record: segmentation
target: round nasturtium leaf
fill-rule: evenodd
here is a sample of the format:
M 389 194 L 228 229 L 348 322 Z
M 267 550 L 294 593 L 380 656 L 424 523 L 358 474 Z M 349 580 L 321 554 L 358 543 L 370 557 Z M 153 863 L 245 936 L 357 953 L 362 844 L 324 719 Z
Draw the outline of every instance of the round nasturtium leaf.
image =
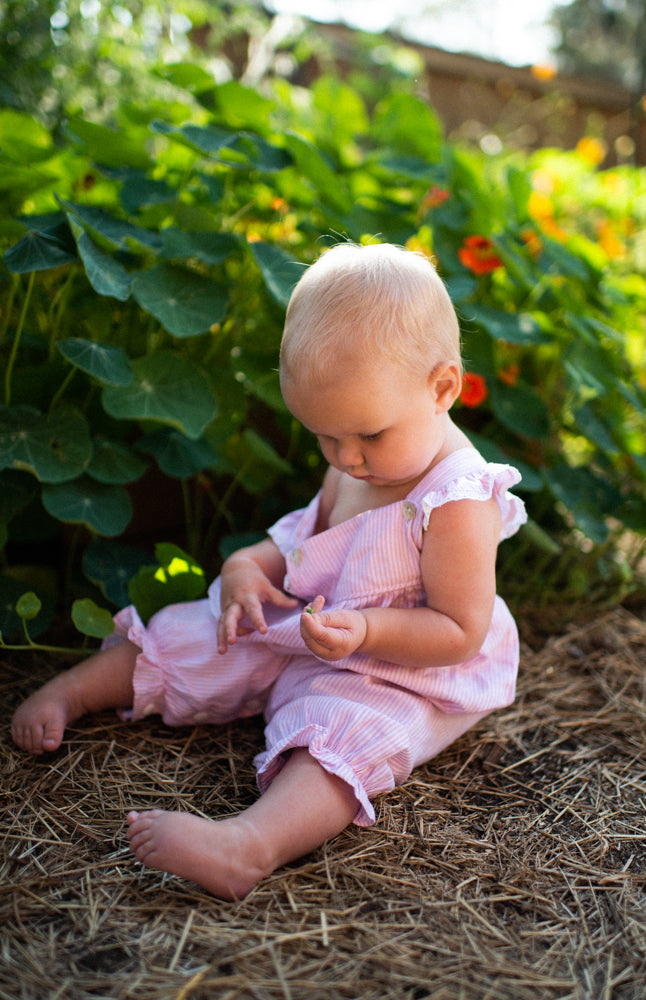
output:
M 72 620 L 76 628 L 83 634 L 95 638 L 103 639 L 111 634 L 114 630 L 113 616 L 107 609 L 101 608 L 92 600 L 88 598 L 74 600 L 71 614 Z
M 148 467 L 147 462 L 128 447 L 106 439 L 95 439 L 93 456 L 87 468 L 87 472 L 93 479 L 106 484 L 124 484 L 133 482 L 140 478 Z
M 81 338 L 72 337 L 59 341 L 56 346 L 62 355 L 72 364 L 103 383 L 118 385 L 127 385 L 132 379 L 132 369 L 127 355 L 123 349 L 115 345 L 104 344 Z
M 139 305 L 159 320 L 168 332 L 179 338 L 191 337 L 207 332 L 213 324 L 221 322 L 226 315 L 228 296 L 226 289 L 209 278 L 201 276 L 191 271 L 169 265 L 160 265 L 139 273 L 132 280 L 132 293 Z
M 204 373 L 189 359 L 179 357 L 169 351 L 161 351 L 146 358 L 138 359 L 132 362 L 133 380 L 128 386 L 107 386 L 103 392 L 103 406 L 109 414 L 119 419 L 151 420 L 177 427 L 190 438 L 197 439 L 217 413 L 217 402 L 210 382 Z
M 206 440 L 191 440 L 179 431 L 172 428 L 164 427 L 143 436 L 136 444 L 136 449 L 153 455 L 162 471 L 169 476 L 180 479 L 188 478 L 209 467 L 217 464 L 218 455 Z
M 0 469 L 10 467 L 29 471 L 44 483 L 60 483 L 75 479 L 84 469 L 92 454 L 92 445 L 87 421 L 79 412 L 71 408 L 59 408 L 48 414 L 43 414 L 35 407 L 19 405 L 15 406 L 0 406 Z
M 118 535 L 124 531 L 128 524 L 132 515 L 132 508 L 128 494 L 123 487 L 114 485 L 104 485 L 93 480 L 88 476 L 82 476 L 72 482 L 46 486 L 42 490 L 42 499 L 45 509 L 55 518 L 66 523 L 81 523 L 100 535 L 111 536 Z

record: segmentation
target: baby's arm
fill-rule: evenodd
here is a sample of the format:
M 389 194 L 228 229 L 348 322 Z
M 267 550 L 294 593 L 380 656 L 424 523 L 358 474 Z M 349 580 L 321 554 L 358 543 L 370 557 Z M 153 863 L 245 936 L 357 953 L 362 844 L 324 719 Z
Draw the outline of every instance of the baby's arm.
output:
M 218 648 L 220 653 L 225 653 L 229 645 L 234 644 L 238 635 L 252 631 L 239 625 L 241 620 L 246 614 L 255 629 L 262 633 L 268 631 L 263 612 L 263 603 L 269 603 L 286 608 L 295 608 L 299 601 L 287 595 L 281 588 L 286 570 L 285 559 L 272 539 L 268 538 L 254 545 L 238 550 L 224 562 L 221 572 L 221 602 L 222 612 L 218 625 Z
M 338 660 L 356 651 L 404 666 L 424 667 L 443 666 L 464 661 L 478 652 L 484 641 L 491 621 L 496 590 L 495 565 L 500 529 L 500 515 L 497 502 L 493 499 L 486 501 L 461 500 L 448 503 L 432 512 L 421 555 L 422 577 L 427 598 L 426 606 L 412 609 L 370 608 L 357 611 L 324 612 L 319 597 L 311 606 L 311 612 L 302 614 L 301 629 L 304 640 L 313 652 L 324 659 Z

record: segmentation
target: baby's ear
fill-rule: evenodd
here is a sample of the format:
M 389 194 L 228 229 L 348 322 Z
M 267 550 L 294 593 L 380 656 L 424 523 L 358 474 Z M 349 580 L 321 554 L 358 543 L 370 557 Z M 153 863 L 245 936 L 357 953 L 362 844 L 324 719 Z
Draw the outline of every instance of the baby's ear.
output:
M 461 388 L 461 377 L 459 365 L 452 361 L 438 363 L 429 376 L 429 382 L 436 401 L 436 413 L 445 412 L 449 410 L 459 395 Z

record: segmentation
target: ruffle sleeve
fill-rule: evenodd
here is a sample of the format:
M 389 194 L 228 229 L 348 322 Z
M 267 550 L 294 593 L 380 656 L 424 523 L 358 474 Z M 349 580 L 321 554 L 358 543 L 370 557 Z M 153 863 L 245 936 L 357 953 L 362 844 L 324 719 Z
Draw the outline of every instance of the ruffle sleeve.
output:
M 506 539 L 515 533 L 527 519 L 525 506 L 522 500 L 508 491 L 521 480 L 521 475 L 514 467 L 504 464 L 488 463 L 481 469 L 465 473 L 429 492 L 422 497 L 423 521 L 424 530 L 428 527 L 431 511 L 449 502 L 466 499 L 485 501 L 495 496 L 501 512 L 502 520 L 500 540 Z

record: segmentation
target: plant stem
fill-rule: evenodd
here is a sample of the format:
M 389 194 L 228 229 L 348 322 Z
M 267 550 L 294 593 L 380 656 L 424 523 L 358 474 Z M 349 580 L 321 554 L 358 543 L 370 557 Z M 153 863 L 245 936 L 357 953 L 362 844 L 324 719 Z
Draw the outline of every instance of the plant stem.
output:
M 16 331 L 5 375 L 5 402 L 8 407 L 11 401 L 11 386 L 12 372 L 30 301 L 33 289 L 35 278 L 35 271 L 31 271 L 30 275 L 26 295 Z
M 5 307 L 4 317 L 0 331 L 0 344 L 4 340 L 8 327 L 13 307 L 14 298 L 19 284 L 19 274 L 13 274 L 11 288 Z

